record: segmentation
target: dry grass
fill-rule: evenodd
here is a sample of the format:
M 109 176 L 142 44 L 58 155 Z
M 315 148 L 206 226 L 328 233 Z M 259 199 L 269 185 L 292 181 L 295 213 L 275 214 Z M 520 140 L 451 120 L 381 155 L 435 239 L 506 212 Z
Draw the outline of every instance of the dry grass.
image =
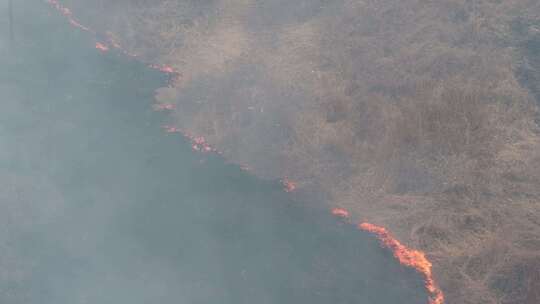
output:
M 248 164 L 261 176 L 275 178 L 287 175 L 297 181 L 302 189 L 317 191 L 335 206 L 348 207 L 357 220 L 365 220 L 388 227 L 406 244 L 426 251 L 435 264 L 435 274 L 450 303 L 540 304 L 540 134 L 534 121 L 537 110 L 531 94 L 518 80 L 515 72 L 524 64 L 534 72 L 535 61 L 520 51 L 539 29 L 540 7 L 536 0 L 497 1 L 461 0 L 428 2 L 419 0 L 337 1 L 321 9 L 292 1 L 279 8 L 280 14 L 270 18 L 273 2 L 233 1 L 130 1 L 96 9 L 105 20 L 101 23 L 117 34 L 124 45 L 149 60 L 171 64 L 186 74 L 176 89 L 162 90 L 156 98 L 178 103 L 178 124 L 196 134 L 204 135 L 231 159 Z

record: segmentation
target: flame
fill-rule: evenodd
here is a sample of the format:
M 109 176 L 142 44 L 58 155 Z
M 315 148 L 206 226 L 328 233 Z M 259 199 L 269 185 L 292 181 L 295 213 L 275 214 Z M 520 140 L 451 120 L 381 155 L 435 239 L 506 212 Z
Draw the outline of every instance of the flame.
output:
M 162 126 L 162 127 L 165 131 L 167 133 L 181 133 L 181 130 L 176 127 L 168 125 L 164 125 L 166 126 Z
M 401 264 L 415 269 L 424 276 L 425 285 L 430 294 L 429 304 L 444 304 L 444 294 L 437 286 L 433 278 L 432 271 L 432 265 L 421 251 L 410 249 L 403 245 L 392 236 L 385 228 L 367 223 L 358 224 L 359 229 L 375 234 L 384 246 L 390 249 Z M 195 137 L 183 132 L 175 126 L 166 125 L 161 127 L 168 133 L 181 133 L 192 142 L 192 149 L 197 151 L 221 153 L 210 146 L 202 136 Z M 78 22 L 74 17 L 70 9 L 64 6 L 57 0 L 45 0 L 51 6 L 65 16 L 71 25 L 84 31 L 96 34 L 94 31 Z M 172 80 L 180 75 L 175 69 L 169 66 L 150 64 L 149 67 L 160 71 L 164 73 L 173 75 Z M 122 49 L 120 45 L 114 38 L 111 32 L 106 32 L 110 45 L 122 51 L 125 55 L 133 57 L 137 56 Z M 297 188 L 296 184 L 286 177 L 280 180 L 286 192 L 292 192 Z M 333 208 L 332 214 L 339 217 L 348 218 L 350 213 L 346 210 L 341 208 Z M 172 104 L 154 105 L 155 110 L 173 110 L 176 106 Z M 96 42 L 95 48 L 103 52 L 108 51 L 109 47 L 102 43 Z M 246 166 L 239 166 L 243 170 L 251 170 Z
M 98 42 L 95 44 L 95 48 L 102 52 L 107 52 L 109 49 L 109 47 L 102 43 Z
M 349 216 L 349 212 L 347 210 L 340 208 L 335 208 L 331 210 L 332 214 L 338 217 L 344 218 L 348 218 Z
M 183 131 L 183 135 L 190 140 L 192 145 L 192 149 L 195 151 L 202 152 L 216 152 L 216 150 L 209 145 L 204 137 L 200 136 L 194 136 L 189 134 Z
M 218 154 L 220 154 L 217 150 L 211 147 L 204 137 L 200 136 L 194 136 L 174 126 L 170 125 L 165 125 L 161 127 L 165 130 L 166 133 L 179 133 L 181 134 L 191 142 L 191 146 L 194 151 L 207 153 L 208 152 L 214 152 Z
M 165 73 L 175 73 L 174 69 L 172 67 L 164 66 L 162 67 L 161 67 L 160 71 L 164 72 Z
M 167 74 L 173 74 L 178 73 L 170 66 L 164 65 L 150 64 L 149 67 L 160 71 Z
M 108 31 L 105 32 L 106 40 L 107 40 L 109 45 L 118 50 L 123 54 L 129 57 L 133 57 L 133 58 L 137 57 L 137 54 L 131 53 L 124 49 L 121 45 L 117 40 L 112 32 Z
M 74 18 L 72 13 L 70 9 L 64 6 L 57 0 L 46 0 L 47 3 L 53 7 L 69 20 L 68 21 L 68 22 L 75 27 L 76 27 L 84 31 L 94 33 L 91 29 L 85 26 L 80 23 Z
M 297 187 L 295 183 L 291 181 L 286 177 L 284 177 L 281 181 L 282 186 L 283 185 L 285 193 L 286 192 L 293 192 Z
M 403 265 L 413 268 L 424 276 L 425 286 L 429 293 L 429 304 L 444 304 L 444 295 L 435 282 L 432 273 L 432 264 L 426 257 L 424 252 L 408 248 L 395 239 L 385 228 L 368 223 L 362 223 L 358 225 L 359 229 L 375 234 L 382 244 L 383 246 L 388 248 L 392 251 L 395 258 Z
M 384 247 L 388 248 L 392 251 L 394 256 L 402 265 L 413 268 L 418 272 L 423 275 L 425 286 L 429 293 L 429 304 L 444 304 L 444 295 L 442 291 L 435 282 L 432 272 L 432 264 L 426 257 L 424 252 L 408 248 L 402 244 L 389 233 L 385 228 L 368 223 L 362 223 L 358 225 L 359 229 L 375 234 Z M 343 218 L 348 218 L 350 215 L 348 211 L 342 208 L 332 208 L 331 213 L 335 216 Z
M 196 151 L 205 152 L 214 152 L 219 153 L 206 142 L 205 138 L 200 136 L 196 137 L 183 132 L 175 126 L 166 125 L 161 127 L 168 133 L 181 133 L 192 142 L 192 149 Z M 72 11 L 68 8 L 61 4 L 59 0 L 46 0 L 46 2 L 59 12 L 65 17 L 66 17 L 70 24 L 80 29 L 98 36 L 96 32 L 78 22 L 74 17 Z M 169 79 L 169 86 L 180 77 L 180 73 L 176 71 L 173 67 L 165 65 L 149 64 L 147 67 L 158 70 L 170 76 Z M 118 50 L 125 55 L 132 57 L 137 57 L 137 55 L 130 53 L 121 47 L 120 43 L 114 37 L 113 33 L 107 31 L 105 34 L 109 45 Z M 158 104 L 154 106 L 154 110 L 160 111 L 169 110 L 174 110 L 176 106 L 173 104 Z M 96 42 L 95 48 L 102 52 L 106 52 L 110 49 L 107 44 L 100 42 Z

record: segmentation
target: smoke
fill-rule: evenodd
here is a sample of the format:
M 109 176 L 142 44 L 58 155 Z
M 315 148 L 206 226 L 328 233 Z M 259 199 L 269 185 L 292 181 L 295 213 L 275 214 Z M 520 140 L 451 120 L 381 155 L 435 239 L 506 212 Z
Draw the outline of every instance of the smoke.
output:
M 178 127 L 165 113 L 176 110 L 176 106 L 153 102 L 154 90 L 178 75 L 167 66 L 143 63 L 122 50 L 120 45 L 98 35 L 58 2 L 50 0 L 59 15 L 32 1 L 17 3 L 17 50 L 0 59 L 4 69 L 0 74 L 2 109 L 0 116 L 1 216 L 0 253 L 0 302 L 5 303 L 146 303 L 152 301 L 191 303 L 327 303 L 331 302 L 416 303 L 427 298 L 417 274 L 404 271 L 397 262 L 382 254 L 374 240 L 358 232 L 353 225 L 341 223 L 320 208 L 292 201 L 286 191 L 296 191 L 296 185 L 288 179 L 272 182 L 259 180 L 245 173 L 239 166 L 228 164 L 203 137 L 191 135 Z
M 334 211 L 335 216 L 361 219 L 383 226 L 405 244 L 437 256 L 436 275 L 451 302 L 495 302 L 503 292 L 506 299 L 515 298 L 505 290 L 499 292 L 491 278 L 498 268 L 482 252 L 491 246 L 489 240 L 507 238 L 496 227 L 520 226 L 524 218 L 520 213 L 526 204 L 513 188 L 522 179 L 533 189 L 538 189 L 536 169 L 537 131 L 530 118 L 537 112 L 527 91 L 520 87 L 514 73 L 519 65 L 524 79 L 534 79 L 535 38 L 538 32 L 538 6 L 524 1 L 483 2 L 455 0 L 429 3 L 413 0 L 394 1 L 228 0 L 194 1 L 143 0 L 99 1 L 67 0 L 60 2 L 76 11 L 75 27 L 82 24 L 96 30 L 90 45 L 107 58 L 120 52 L 169 74 L 167 83 L 156 91 L 153 108 L 169 115 L 160 125 L 169 138 L 185 138 L 193 149 L 212 155 L 217 149 L 229 161 L 240 164 L 258 176 L 274 181 L 311 206 L 344 207 Z M 529 235 L 531 228 L 519 228 L 507 244 L 524 243 L 520 235 Z M 395 237 L 382 245 L 395 250 Z M 426 269 L 411 265 L 426 280 Z M 481 267 L 465 272 L 478 258 Z M 497 265 L 509 263 L 500 252 Z M 433 301 L 440 299 L 427 284 Z M 516 50 L 525 48 L 522 60 Z M 515 173 L 522 177 L 509 180 Z

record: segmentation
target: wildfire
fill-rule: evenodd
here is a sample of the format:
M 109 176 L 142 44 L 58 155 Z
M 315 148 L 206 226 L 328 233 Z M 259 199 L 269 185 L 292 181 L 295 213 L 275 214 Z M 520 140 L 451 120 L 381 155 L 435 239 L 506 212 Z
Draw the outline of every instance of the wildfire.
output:
M 358 225 L 359 229 L 375 234 L 383 246 L 388 248 L 392 251 L 395 258 L 403 265 L 413 268 L 424 276 L 425 286 L 429 293 L 429 304 L 444 304 L 444 294 L 438 287 L 435 282 L 432 273 L 432 265 L 426 257 L 424 252 L 408 248 L 395 239 L 385 228 L 368 223 L 362 223 Z
M 102 43 L 98 42 L 95 44 L 95 48 L 102 52 L 107 52 L 109 49 L 109 47 Z
M 166 125 L 162 127 L 166 133 L 180 133 L 182 134 L 191 141 L 193 150 L 201 152 L 218 152 L 210 146 L 203 137 L 199 136 L 197 137 L 184 133 L 178 128 L 174 126 Z M 98 36 L 96 32 L 78 22 L 74 17 L 70 9 L 62 5 L 59 0 L 46 0 L 46 2 L 59 12 L 66 17 L 70 24 L 78 28 Z M 158 70 L 171 76 L 169 81 L 171 82 L 181 75 L 170 66 L 154 64 L 149 64 L 148 67 Z M 105 34 L 110 45 L 124 54 L 131 57 L 136 57 L 136 55 L 130 53 L 122 48 L 111 32 L 106 32 Z M 173 104 L 157 104 L 153 106 L 155 110 L 159 111 L 170 110 L 168 111 L 174 110 L 176 106 Z M 96 42 L 95 47 L 98 50 L 102 52 L 106 52 L 110 49 L 107 44 L 100 42 Z
M 174 74 L 177 72 L 172 67 L 165 65 L 150 64 L 149 67 L 160 71 L 167 74 Z
M 286 177 L 281 180 L 281 184 L 283 185 L 284 189 L 284 191 L 289 192 L 293 192 L 297 187 L 295 183 L 291 181 Z
M 116 49 L 120 52 L 126 56 L 134 58 L 138 57 L 137 54 L 131 53 L 124 49 L 118 41 L 113 33 L 109 31 L 106 31 L 105 33 L 105 37 L 107 41 L 110 46 Z
M 344 218 L 348 218 L 349 216 L 349 212 L 347 210 L 340 208 L 335 208 L 331 210 L 332 214 L 338 217 Z
M 429 304 L 444 304 L 444 294 L 437 286 L 433 278 L 432 271 L 432 264 L 428 261 L 423 252 L 408 248 L 395 239 L 385 228 L 367 223 L 358 224 L 359 229 L 375 234 L 381 242 L 383 246 L 388 248 L 393 251 L 394 256 L 401 264 L 415 269 L 424 276 L 425 285 L 430 294 Z M 181 133 L 192 142 L 192 150 L 203 152 L 213 152 L 221 154 L 210 146 L 206 141 L 204 137 L 198 136 L 196 137 L 183 132 L 175 126 L 166 125 L 162 127 L 166 133 Z M 92 33 L 96 35 L 94 31 L 78 22 L 73 16 L 71 10 L 64 6 L 57 0 L 45 0 L 48 4 L 65 16 L 71 25 L 84 31 Z M 160 71 L 164 73 L 177 77 L 181 75 L 170 66 L 150 64 L 149 67 Z M 126 55 L 136 57 L 136 55 L 129 53 L 121 48 L 120 44 L 115 40 L 112 34 L 108 32 L 107 35 L 110 45 L 115 48 L 119 49 Z M 281 182 L 286 192 L 292 192 L 297 188 L 296 184 L 285 177 Z M 346 210 L 341 208 L 333 208 L 331 214 L 343 218 L 348 218 L 350 213 Z M 175 110 L 175 104 L 160 104 L 154 106 L 154 110 Z M 97 42 L 95 48 L 105 53 L 110 48 L 103 43 Z M 239 166 L 243 170 L 251 170 L 246 166 Z
M 165 131 L 167 133 L 181 133 L 181 130 L 176 127 L 168 125 L 164 125 L 166 126 L 162 126 L 162 127 Z
M 47 3 L 53 7 L 58 11 L 64 16 L 67 18 L 70 24 L 84 31 L 90 32 L 94 32 L 89 28 L 85 26 L 80 23 L 74 18 L 72 13 L 70 9 L 64 6 L 57 0 L 46 0 Z
M 216 150 L 209 145 L 204 137 L 200 136 L 194 136 L 189 134 L 185 132 L 181 133 L 191 141 L 193 151 L 204 152 L 216 152 Z
M 171 66 L 154 64 L 149 64 L 148 67 L 159 71 L 163 73 L 168 75 L 168 87 L 173 87 L 176 82 L 180 79 L 181 75 L 181 74 L 172 67 Z M 129 53 L 125 52 L 127 55 L 131 55 Z
M 164 72 L 165 73 L 175 73 L 174 69 L 172 67 L 166 66 L 162 66 L 164 67 L 161 67 L 160 71 Z

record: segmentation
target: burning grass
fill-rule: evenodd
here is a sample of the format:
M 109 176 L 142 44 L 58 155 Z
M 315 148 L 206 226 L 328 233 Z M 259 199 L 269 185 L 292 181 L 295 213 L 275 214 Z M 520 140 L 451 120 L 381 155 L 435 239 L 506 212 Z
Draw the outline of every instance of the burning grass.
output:
M 372 233 L 377 236 L 383 246 L 391 250 L 395 258 L 403 265 L 414 269 L 424 276 L 425 287 L 429 292 L 430 295 L 429 304 L 444 304 L 444 295 L 442 291 L 435 282 L 432 272 L 432 264 L 426 257 L 424 252 L 408 248 L 395 239 L 385 228 L 368 223 L 362 223 L 358 225 L 359 229 Z
M 171 62 L 185 73 L 180 80 L 178 71 L 158 65 L 152 67 L 174 75 L 173 85 L 156 110 L 171 112 L 182 127 L 168 126 L 166 132 L 177 133 L 187 130 L 204 138 L 198 145 L 209 143 L 227 152 L 225 157 L 239 163 L 247 163 L 255 174 L 288 177 L 299 184 L 283 179 L 284 190 L 291 191 L 300 186 L 321 193 L 335 205 L 344 207 L 331 210 L 335 216 L 352 219 L 363 218 L 386 227 L 397 239 L 379 226 L 367 226 L 393 253 L 402 252 L 396 258 L 424 274 L 433 304 L 444 299 L 431 278 L 436 277 L 448 302 L 470 304 L 518 303 L 535 304 L 540 301 L 535 289 L 539 281 L 537 238 L 540 234 L 540 154 L 540 137 L 534 118 L 537 111 L 528 92 L 522 88 L 515 77 L 516 61 L 510 28 L 515 27 L 515 19 L 538 20 L 538 6 L 522 0 L 483 2 L 472 8 L 468 1 L 454 0 L 427 5 L 417 1 L 345 1 L 341 5 L 295 22 L 265 25 L 262 31 L 250 29 L 243 13 L 250 7 L 254 16 L 259 13 L 249 0 L 236 3 L 244 10 L 217 10 L 222 14 L 179 20 L 175 2 L 162 0 L 153 4 L 151 12 L 131 6 L 123 25 L 110 28 L 117 36 L 106 46 L 127 45 L 130 53 L 141 53 L 154 62 Z M 75 26 L 87 31 L 58 1 L 48 0 Z M 112 4 L 99 15 L 113 20 L 118 13 Z M 205 94 L 194 97 L 192 88 L 202 88 Z M 426 254 L 432 258 L 433 267 L 427 267 Z M 216 42 L 239 41 L 232 46 Z M 531 20 L 530 33 L 538 31 Z M 100 24 L 115 25 L 111 20 Z M 188 40 L 188 47 L 178 45 Z M 227 2 L 216 1 L 218 7 Z M 173 108 L 182 103 L 182 110 Z

